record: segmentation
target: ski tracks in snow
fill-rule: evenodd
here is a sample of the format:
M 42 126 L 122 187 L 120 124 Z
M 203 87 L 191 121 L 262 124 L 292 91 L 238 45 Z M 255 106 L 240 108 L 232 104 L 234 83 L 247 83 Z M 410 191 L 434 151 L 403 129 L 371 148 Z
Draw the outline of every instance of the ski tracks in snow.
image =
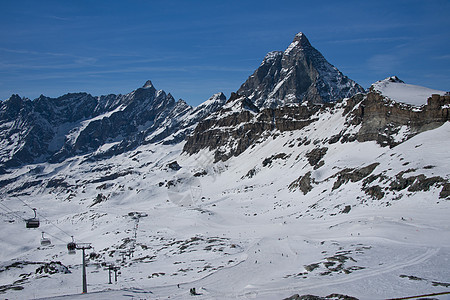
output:
M 361 270 L 350 274 L 342 275 L 346 278 L 327 278 L 321 282 L 306 284 L 302 283 L 295 286 L 280 288 L 253 290 L 237 295 L 237 298 L 251 298 L 267 296 L 275 292 L 283 292 L 290 291 L 293 293 L 297 293 L 300 291 L 308 291 L 314 289 L 345 283 L 347 283 L 392 272 L 407 267 L 422 263 L 434 256 L 439 252 L 441 248 L 428 248 L 424 253 L 407 258 L 404 261 L 388 265 L 384 265 L 376 268 Z

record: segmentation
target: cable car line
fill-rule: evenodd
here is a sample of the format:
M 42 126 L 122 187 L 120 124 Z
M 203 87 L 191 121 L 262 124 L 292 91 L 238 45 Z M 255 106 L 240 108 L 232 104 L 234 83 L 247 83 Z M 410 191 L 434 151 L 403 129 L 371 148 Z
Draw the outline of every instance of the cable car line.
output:
M 13 215 L 15 218 L 25 222 L 28 220 L 24 218 L 16 212 L 8 207 L 5 203 L 0 203 L 1 207 L 0 208 L 8 214 Z M 49 223 L 65 234 L 72 238 L 72 235 L 69 234 L 58 226 L 56 225 L 41 214 L 37 213 L 37 214 Z M 38 230 L 42 233 L 45 233 L 55 239 L 60 241 L 65 244 L 67 244 L 67 242 L 57 237 L 56 236 L 42 230 Z M 31 206 L 26 203 L 22 200 L 16 196 L 17 200 L 18 199 L 28 207 L 31 208 Z
M 39 213 L 37 214 L 41 217 L 46 221 L 58 229 L 69 237 L 73 237 L 73 236 L 62 229 L 58 226 L 56 225 L 44 216 L 42 214 Z M 16 198 L 30 208 L 32 207 L 29 205 L 17 196 L 13 196 Z
M 13 219 L 18 219 L 21 221 L 26 221 L 26 219 L 21 216 L 16 212 L 9 208 L 9 207 L 2 203 L 0 203 L 3 207 L 0 207 L 0 209 L 7 213 L 5 214 L 11 215 L 15 218 Z M 39 231 L 42 233 L 40 234 L 44 233 L 57 240 L 65 244 L 67 244 L 67 242 L 58 237 L 54 235 L 49 233 L 50 232 L 44 231 L 39 229 Z M 56 226 L 54 227 L 56 227 L 62 231 L 61 229 Z M 53 225 L 55 225 L 51 223 L 51 222 L 49 223 Z
M 15 216 L 21 220 L 24 221 L 27 220 L 21 216 L 16 212 L 11 209 L 4 204 L 2 203 L 0 203 L 0 205 L 4 206 L 6 208 L 2 208 L 3 210 L 9 214 L 11 214 Z

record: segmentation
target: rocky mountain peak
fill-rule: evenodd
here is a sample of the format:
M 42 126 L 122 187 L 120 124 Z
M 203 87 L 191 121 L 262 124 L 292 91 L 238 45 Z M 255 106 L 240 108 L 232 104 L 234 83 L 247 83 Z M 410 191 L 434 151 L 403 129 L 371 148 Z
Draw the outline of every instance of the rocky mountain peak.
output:
M 288 104 L 305 102 L 320 103 L 332 102 L 341 99 L 350 97 L 358 93 L 364 92 L 363 88 L 343 74 L 326 60 L 320 52 L 311 45 L 305 34 L 300 32 L 295 36 L 293 41 L 284 52 L 278 51 L 269 52 L 265 57 L 259 68 L 254 72 L 240 88 L 237 93 L 245 97 L 254 102 L 257 107 L 262 108 L 283 106 Z
M 312 47 L 309 41 L 304 33 L 300 32 L 294 37 L 293 43 L 297 43 L 296 47 L 297 46 L 301 48 Z
M 400 83 L 404 83 L 404 81 L 403 81 L 396 76 L 394 76 L 396 75 L 389 77 L 385 79 L 385 81 L 394 82 Z
M 219 101 L 224 102 L 222 101 L 226 100 L 226 96 L 222 93 L 224 92 L 220 92 L 215 94 L 208 100 Z
M 146 89 L 150 88 L 154 88 L 154 86 L 151 81 L 152 80 L 147 80 L 145 84 L 144 84 L 142 88 Z

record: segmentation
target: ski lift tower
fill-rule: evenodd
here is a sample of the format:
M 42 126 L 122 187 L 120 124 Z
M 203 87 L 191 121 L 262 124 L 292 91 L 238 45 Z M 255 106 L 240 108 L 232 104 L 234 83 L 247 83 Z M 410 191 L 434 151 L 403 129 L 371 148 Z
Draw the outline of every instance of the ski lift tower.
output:
M 92 249 L 91 243 L 77 243 L 76 245 L 76 249 L 78 250 L 82 250 L 82 276 L 83 294 L 87 293 L 87 286 L 86 271 L 85 254 L 85 250 L 88 249 Z

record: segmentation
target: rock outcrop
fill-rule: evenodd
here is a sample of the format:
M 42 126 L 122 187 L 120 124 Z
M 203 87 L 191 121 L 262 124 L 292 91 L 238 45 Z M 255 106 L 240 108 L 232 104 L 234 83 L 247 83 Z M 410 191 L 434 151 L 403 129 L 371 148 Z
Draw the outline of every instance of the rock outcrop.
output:
M 432 95 L 428 100 L 426 105 L 419 107 L 397 102 L 387 98 L 377 92 L 369 91 L 369 93 L 358 102 L 358 98 L 353 98 L 349 102 L 355 104 L 355 108 L 350 114 L 347 119 L 354 124 L 360 124 L 361 126 L 356 138 L 361 142 L 373 140 L 377 141 L 380 145 L 393 147 L 415 135 L 421 132 L 439 127 L 445 122 L 450 120 L 449 110 L 450 104 L 450 96 Z
M 233 156 L 237 156 L 255 143 L 261 138 L 275 130 L 278 131 L 288 131 L 301 129 L 316 120 L 312 117 L 321 107 L 316 105 L 285 106 L 277 108 L 267 108 L 260 110 L 253 106 L 247 97 L 239 97 L 236 99 L 228 102 L 223 108 L 201 122 L 197 126 L 192 134 L 188 137 L 183 149 L 184 152 L 190 154 L 196 153 L 200 150 L 205 148 L 215 152 L 215 161 L 224 161 Z
M 357 140 L 360 142 L 375 141 L 382 146 L 393 147 L 421 132 L 441 126 L 445 122 L 449 120 L 450 95 L 434 95 L 428 99 L 427 104 L 419 107 L 393 101 L 374 91 L 370 91 L 367 95 L 359 94 L 349 99 L 324 105 L 305 104 L 301 105 L 295 104 L 274 108 L 257 109 L 248 98 L 235 95 L 222 109 L 200 122 L 193 132 L 187 139 L 183 149 L 185 153 L 191 154 L 196 153 L 202 149 L 207 149 L 214 152 L 215 161 L 224 161 L 233 156 L 237 156 L 253 145 L 271 136 L 276 136 L 277 132 L 300 130 L 318 120 L 322 114 L 341 114 L 345 119 L 345 126 L 339 134 L 330 136 L 324 136 L 324 140 L 316 142 L 323 144 L 345 143 Z M 305 155 L 315 168 L 319 168 L 324 163 L 320 161 L 325 154 L 327 147 L 318 147 Z

